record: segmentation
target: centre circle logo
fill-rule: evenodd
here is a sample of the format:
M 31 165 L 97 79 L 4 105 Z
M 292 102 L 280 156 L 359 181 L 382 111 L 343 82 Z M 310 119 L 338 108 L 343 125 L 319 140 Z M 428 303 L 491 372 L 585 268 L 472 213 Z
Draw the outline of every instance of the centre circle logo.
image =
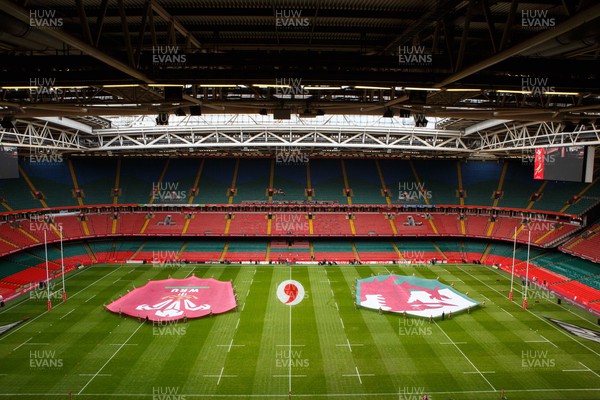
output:
M 277 288 L 277 296 L 280 301 L 285 304 L 292 306 L 297 304 L 301 302 L 305 295 L 305 290 L 301 283 L 297 281 L 293 280 L 286 280 L 279 284 Z

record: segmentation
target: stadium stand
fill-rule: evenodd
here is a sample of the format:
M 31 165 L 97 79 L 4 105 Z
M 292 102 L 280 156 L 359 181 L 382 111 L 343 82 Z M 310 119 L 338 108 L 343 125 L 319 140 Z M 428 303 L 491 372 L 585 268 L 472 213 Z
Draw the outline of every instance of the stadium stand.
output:
M 384 235 L 392 235 L 395 228 L 392 224 L 393 224 L 386 214 L 355 213 L 353 216 L 353 222 L 355 229 L 356 235 L 367 235 L 371 236 Z
M 387 202 L 381 192 L 382 187 L 376 164 L 374 160 L 345 160 L 344 163 L 346 171 L 349 189 L 351 187 L 353 195 L 352 198 L 353 203 L 374 204 L 384 204 Z
M 236 163 L 233 159 L 218 158 L 216 159 L 205 159 L 201 175 L 199 179 L 198 188 L 198 195 L 194 197 L 194 203 L 199 204 L 220 204 L 229 202 L 228 191 L 231 187 L 234 175 Z
M 77 178 L 78 185 L 82 192 L 82 201 L 86 204 L 112 204 L 114 199 L 113 190 L 115 186 L 117 174 L 117 165 L 121 162 L 113 158 L 99 158 L 79 159 L 75 158 L 71 161 Z
M 316 235 L 330 236 L 335 235 L 352 235 L 350 220 L 347 214 L 341 213 L 320 213 L 314 215 L 313 221 L 314 231 Z
M 248 201 L 267 200 L 268 196 L 267 191 L 269 187 L 270 173 L 270 159 L 240 159 L 237 172 L 235 188 L 237 189 L 237 193 L 234 199 L 234 203 L 240 203 L 244 201 Z
M 347 198 L 344 194 L 344 188 L 345 188 L 341 161 L 338 159 L 311 159 L 309 163 L 310 170 L 311 184 L 315 191 L 314 200 L 337 201 L 341 204 L 347 204 Z
M 476 205 L 493 206 L 493 195 L 498 189 L 502 175 L 503 168 L 504 164 L 499 162 L 488 162 L 471 161 L 460 164 L 462 180 L 462 184 L 465 191 L 464 204 L 469 205 Z
M 230 242 L 224 252 L 222 259 L 233 262 L 248 261 L 265 261 L 268 242 L 267 241 L 251 240 L 247 241 L 240 241 Z
M 457 165 L 455 161 L 447 160 L 416 160 L 411 162 L 419 178 L 419 182 L 414 182 L 415 185 L 419 184 L 431 195 L 431 199 L 428 199 L 429 204 L 459 204 L 459 199 L 457 196 L 458 184 Z
M 391 242 L 383 241 L 354 241 L 354 244 L 362 262 L 380 261 L 391 262 L 389 261 L 399 260 L 400 256 L 395 250 Z
M 346 205 L 344 171 L 353 204 L 386 204 L 381 192 L 384 183 L 389 191 L 391 202 L 398 203 L 399 188 L 419 188 L 419 183 L 431 192 L 430 204 L 460 204 L 459 189 L 459 171 L 465 196 L 462 200 L 465 205 L 494 206 L 493 194 L 499 188 L 502 195 L 496 205 L 500 207 L 530 208 L 536 210 L 561 211 L 579 215 L 600 201 L 600 191 L 595 182 L 590 184 L 547 181 L 537 201 L 531 203 L 530 196 L 542 186 L 531 178 L 531 165 L 523 165 L 517 161 L 491 162 L 470 161 L 466 163 L 444 160 L 347 160 L 314 158 L 308 163 L 289 164 L 270 159 L 195 158 L 189 159 L 99 158 L 74 158 L 55 163 L 39 165 L 21 157 L 19 164 L 23 173 L 19 179 L 4 180 L 0 181 L 0 194 L 11 209 L 29 209 L 86 204 L 111 204 L 116 200 L 120 204 L 160 203 L 168 197 L 169 203 L 185 204 L 193 198 L 193 204 L 223 204 L 229 201 L 229 190 L 233 185 L 238 189 L 231 202 L 268 200 L 267 188 L 281 189 L 282 193 L 271 196 L 271 200 L 304 200 L 309 177 L 315 192 L 314 200 L 332 200 Z M 153 185 L 161 190 L 153 201 Z M 575 196 L 579 196 L 573 205 L 567 202 Z M 173 190 L 184 196 L 170 197 Z M 74 195 L 77 188 L 81 191 L 81 198 Z M 189 192 L 195 185 L 197 194 Z M 40 191 L 38 200 L 33 194 Z
M 534 217 L 525 225 L 523 209 L 560 212 L 585 211 L 598 202 L 595 184 L 536 182 L 531 179 L 527 166 L 516 162 L 475 162 L 400 160 L 311 159 L 309 163 L 283 164 L 274 159 L 191 158 L 187 159 L 81 159 L 65 160 L 45 170 L 22 159 L 20 163 L 23 174 L 20 179 L 0 181 L 0 191 L 7 214 L 12 209 L 67 208 L 53 216 L 14 213 L 0 222 L 0 254 L 4 268 L 0 282 L 0 293 L 14 292 L 39 278 L 42 258 L 39 252 L 45 233 L 52 249 L 50 255 L 52 270 L 58 270 L 56 248 L 61 228 L 65 242 L 65 264 L 67 268 L 98 262 L 150 261 L 163 251 L 173 258 L 200 262 L 289 261 L 427 262 L 434 259 L 440 262 L 458 262 L 478 260 L 504 268 L 512 263 L 512 246 L 495 243 L 448 240 L 439 237 L 512 240 L 516 228 L 518 241 L 525 244 L 530 230 L 533 246 L 552 246 L 568 241 L 559 248 L 564 252 L 594 260 L 600 260 L 596 245 L 598 226 L 586 228 L 587 235 L 573 236 L 580 226 Z M 422 196 L 399 212 L 372 211 L 350 212 L 332 208 L 330 212 L 316 211 L 207 211 L 203 209 L 142 210 L 137 204 L 172 204 L 200 206 L 215 204 L 243 205 L 316 201 L 332 202 L 332 207 L 359 204 L 383 206 L 404 203 L 398 198 L 401 187 L 411 189 L 406 185 L 431 192 L 431 196 Z M 535 278 L 570 295 L 593 301 L 594 292 L 586 292 L 587 288 L 598 286 L 597 271 L 587 265 L 546 253 L 533 247 L 530 272 Z M 516 207 L 512 217 L 503 214 L 491 219 L 491 210 L 460 210 L 449 208 L 445 213 L 411 206 L 437 204 Z M 517 273 L 523 274 L 525 256 L 518 250 Z M 354 237 L 354 241 L 321 241 L 320 237 Z M 130 205 L 118 210 L 94 208 L 93 204 L 106 205 Z M 156 237 L 179 237 L 176 241 L 155 242 Z M 262 238 L 240 242 L 241 236 L 257 236 Z M 192 237 L 210 236 L 216 239 L 203 242 Z M 411 238 L 426 236 L 433 241 L 415 241 Z M 529 198 L 536 190 L 540 193 L 536 202 Z M 366 237 L 390 238 L 371 242 Z M 218 240 L 221 236 L 230 236 L 230 241 Z M 567 201 L 581 195 L 573 205 Z M 492 198 L 498 189 L 502 198 Z M 306 191 L 307 187 L 314 190 L 312 197 Z M 99 242 L 93 238 L 111 237 Z M 117 236 L 132 237 L 116 241 Z M 293 236 L 291 241 L 277 238 Z
M 275 162 L 274 165 L 274 176 L 272 186 L 273 189 L 280 189 L 283 193 L 276 194 L 271 198 L 274 200 L 306 200 L 305 190 L 307 187 L 307 165 L 303 163 L 299 164 L 282 164 Z
M 313 244 L 315 261 L 321 261 L 325 260 L 329 261 L 346 262 L 356 259 L 356 254 L 354 253 L 353 246 L 350 242 L 333 240 L 331 241 L 314 241 Z
M 595 224 L 590 227 L 580 234 L 572 238 L 561 246 L 559 248 L 561 251 L 587 259 L 596 262 L 600 262 L 600 238 L 598 235 L 600 232 L 600 224 Z
M 237 213 L 232 215 L 232 218 L 227 233 L 231 235 L 238 235 L 243 236 L 250 235 L 267 235 L 268 225 L 267 215 L 263 213 Z

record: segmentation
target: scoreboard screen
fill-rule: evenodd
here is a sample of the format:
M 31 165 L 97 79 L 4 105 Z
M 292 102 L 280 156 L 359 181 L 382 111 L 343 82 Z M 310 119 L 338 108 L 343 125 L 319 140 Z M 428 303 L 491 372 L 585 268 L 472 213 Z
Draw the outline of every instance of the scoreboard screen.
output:
M 534 179 L 541 180 L 568 181 L 575 182 L 592 182 L 593 175 L 594 147 L 581 146 L 571 146 L 569 147 L 555 147 L 539 148 L 535 150 L 534 173 Z

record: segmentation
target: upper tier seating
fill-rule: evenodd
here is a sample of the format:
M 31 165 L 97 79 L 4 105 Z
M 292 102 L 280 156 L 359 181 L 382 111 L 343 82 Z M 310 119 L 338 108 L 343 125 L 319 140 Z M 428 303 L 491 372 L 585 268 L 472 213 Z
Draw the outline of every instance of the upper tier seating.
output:
M 19 179 L 0 180 L 0 196 L 7 202 L 1 206 L 3 210 L 98 204 L 143 204 L 147 203 L 204 204 L 240 203 L 244 201 L 269 201 L 267 189 L 271 186 L 278 191 L 269 200 L 307 200 L 305 189 L 310 185 L 314 192 L 313 200 L 332 200 L 342 204 L 387 203 L 381 192 L 384 183 L 389 192 L 391 203 L 408 203 L 399 199 L 400 188 L 424 189 L 428 196 L 408 202 L 420 204 L 462 204 L 491 206 L 495 203 L 492 196 L 502 182 L 497 206 L 539 210 L 560 211 L 577 214 L 585 211 L 600 200 L 600 185 L 580 183 L 533 181 L 532 166 L 518 161 L 461 163 L 451 160 L 367 160 L 320 158 L 309 159 L 308 163 L 291 164 L 278 162 L 274 159 L 190 158 L 181 159 L 113 158 L 73 158 L 54 163 L 32 163 L 26 158 L 20 158 L 21 175 Z M 536 191 L 540 192 L 539 199 L 531 204 L 530 197 Z M 462 179 L 463 199 L 459 197 L 459 175 Z M 568 204 L 569 200 L 580 194 L 584 195 L 573 204 Z M 346 180 L 351 193 L 350 198 L 345 195 Z M 76 197 L 76 180 L 81 196 Z M 230 198 L 229 188 L 234 188 L 234 196 Z M 506 165 L 506 174 L 502 180 L 502 172 Z M 197 179 L 196 191 L 191 193 Z

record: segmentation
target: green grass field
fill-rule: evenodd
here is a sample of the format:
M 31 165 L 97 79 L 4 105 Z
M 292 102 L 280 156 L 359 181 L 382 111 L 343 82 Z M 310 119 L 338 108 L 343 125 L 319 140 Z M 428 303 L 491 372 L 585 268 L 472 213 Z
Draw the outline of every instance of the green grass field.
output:
M 484 266 L 438 266 L 432 267 L 392 266 L 282 266 L 190 265 L 180 268 L 99 265 L 74 272 L 67 279 L 68 302 L 54 301 L 54 308 L 46 313 L 46 299 L 28 295 L 0 311 L 0 326 L 28 317 L 28 321 L 0 337 L 0 398 L 67 398 L 70 391 L 75 399 L 128 399 L 259 398 L 287 399 L 291 398 L 384 399 L 420 399 L 424 392 L 431 399 L 500 399 L 503 387 L 508 399 L 600 399 L 600 344 L 574 337 L 544 320 L 543 315 L 596 330 L 595 318 L 571 306 L 560 305 L 541 292 L 530 296 L 530 310 L 520 308 L 521 293 L 517 291 L 514 304 L 506 300 L 509 276 Z M 150 280 L 191 275 L 234 281 L 239 300 L 239 311 L 167 326 L 138 323 L 137 319 L 122 318 L 105 310 L 103 305 Z M 351 291 L 355 278 L 389 272 L 439 279 L 486 305 L 467 314 L 456 315 L 453 319 L 434 322 L 365 310 L 355 310 Z M 304 284 L 308 297 L 292 308 L 281 303 L 274 294 L 277 284 L 291 278 Z

